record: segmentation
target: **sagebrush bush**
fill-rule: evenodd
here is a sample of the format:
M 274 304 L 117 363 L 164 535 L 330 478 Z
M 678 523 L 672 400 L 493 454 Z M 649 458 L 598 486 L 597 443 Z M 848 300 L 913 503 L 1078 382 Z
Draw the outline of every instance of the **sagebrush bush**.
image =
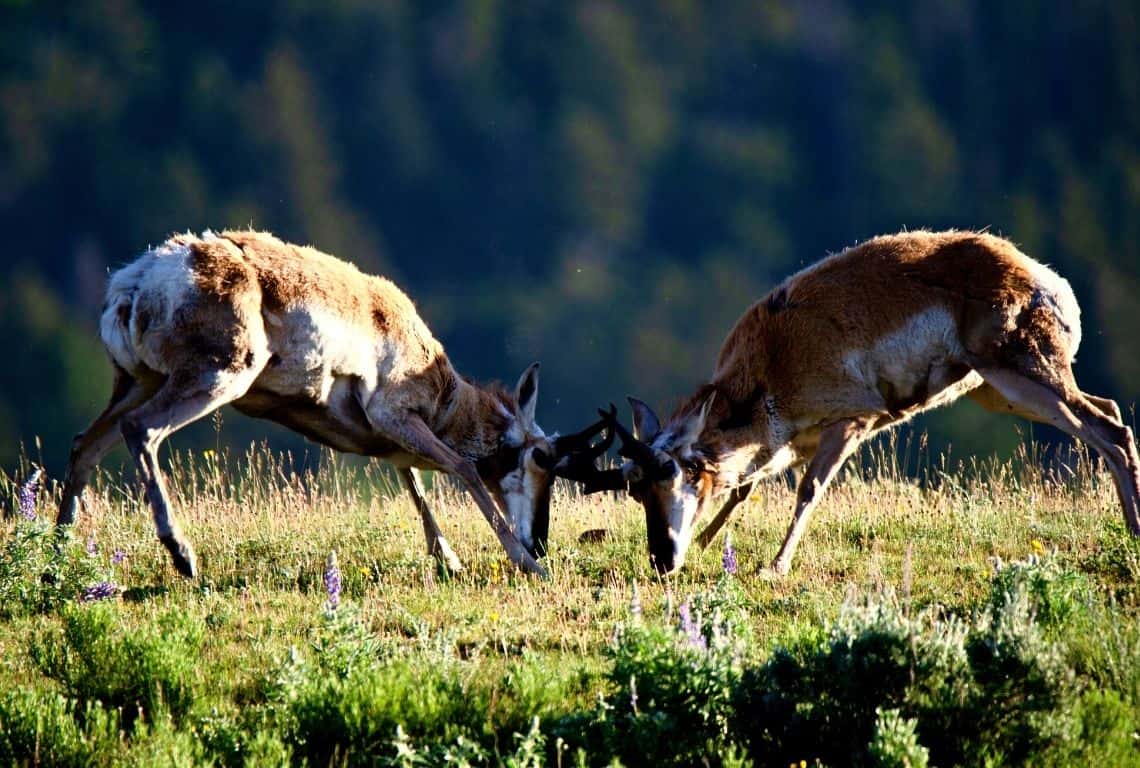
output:
M 1075 705 L 1080 688 L 1059 644 L 1047 638 L 1045 629 L 1076 616 L 1080 579 L 1036 561 L 996 575 L 988 602 L 969 620 L 931 610 L 912 616 L 889 594 L 862 604 L 847 604 L 826 638 L 810 632 L 804 639 L 776 649 L 765 663 L 744 673 L 735 706 L 735 727 L 760 764 L 783 765 L 816 757 L 826 764 L 876 764 L 873 739 L 883 711 L 890 710 L 914 722 L 917 739 L 935 765 L 975 765 L 990 760 L 1019 764 L 1042 760 L 1073 740 L 1076 726 Z M 1042 601 L 1049 623 L 1039 621 L 1035 597 Z
M 82 706 L 95 701 L 110 709 L 120 710 L 125 727 L 129 728 L 139 719 L 150 721 L 166 713 L 178 723 L 194 704 L 200 684 L 200 665 L 205 626 L 201 620 L 181 611 L 167 610 L 141 629 L 129 629 L 123 625 L 116 605 L 102 603 L 68 605 L 62 610 L 63 632 L 33 639 L 30 648 L 31 656 L 43 674 L 57 681 L 65 692 Z
M 739 764 L 739 751 L 729 736 L 733 696 L 741 674 L 748 644 L 740 593 L 725 579 L 711 590 L 691 597 L 674 610 L 666 606 L 661 616 L 634 617 L 619 626 L 606 653 L 611 665 L 606 675 L 611 691 L 590 716 L 574 715 L 554 725 L 553 729 L 564 741 L 594 756 L 614 756 L 627 765 Z
M 1044 627 L 1037 618 L 1037 604 L 1031 596 L 1031 590 L 1040 589 L 1051 599 L 1059 594 L 1048 586 L 1054 582 L 1053 577 L 1041 575 L 1039 566 L 1033 566 L 1033 572 L 1008 582 L 998 575 L 988 607 L 981 612 L 966 642 L 973 680 L 966 706 L 953 714 L 957 727 L 950 731 L 968 746 L 973 742 L 1009 762 L 1020 764 L 1054 744 L 1071 736 L 1073 701 L 1077 692 L 1073 671 L 1066 665 L 1061 647 L 1047 638 Z M 1062 601 L 1051 600 L 1043 605 L 1056 612 Z M 981 754 L 967 747 L 963 754 L 980 758 Z M 1061 612 L 1067 615 L 1072 609 L 1062 607 Z
M 70 528 L 58 528 L 44 520 L 19 518 L 15 521 L 0 551 L 0 620 L 32 614 L 52 612 L 71 601 L 82 599 L 85 590 L 95 585 L 108 583 L 112 577 L 112 570 L 107 557 L 89 553 L 85 547 L 76 541 Z
M 352 610 L 344 606 L 324 614 L 325 623 L 307 653 L 296 651 L 273 670 L 263 689 L 273 709 L 272 721 L 288 750 L 313 764 L 380 765 L 500 765 L 535 766 L 544 764 L 548 743 L 540 725 L 542 715 L 563 715 L 576 680 L 539 668 L 534 661 L 521 660 L 503 677 L 480 677 L 460 664 L 457 648 L 446 638 L 423 638 L 420 649 L 398 656 L 366 630 Z
M 878 708 L 873 738 L 869 746 L 869 764 L 877 768 L 926 768 L 929 763 L 929 751 L 918 742 L 916 732 L 917 720 L 902 717 L 897 709 L 885 710 Z
M 966 696 L 969 685 L 969 669 L 963 641 L 968 630 L 963 622 L 954 616 L 942 616 L 934 609 L 910 617 L 890 594 L 862 603 L 848 602 L 828 634 L 809 632 L 800 640 L 775 649 L 766 662 L 746 672 L 736 700 L 736 726 L 756 758 L 764 764 L 782 765 L 817 758 L 826 764 L 865 764 L 879 709 L 902 709 L 910 717 L 916 709 L 928 715 L 955 708 Z
M 120 723 L 117 712 L 105 708 L 98 701 L 83 705 L 55 691 L 23 686 L 4 693 L 0 698 L 0 752 L 10 764 L 40 764 L 66 768 L 107 763 L 117 746 Z

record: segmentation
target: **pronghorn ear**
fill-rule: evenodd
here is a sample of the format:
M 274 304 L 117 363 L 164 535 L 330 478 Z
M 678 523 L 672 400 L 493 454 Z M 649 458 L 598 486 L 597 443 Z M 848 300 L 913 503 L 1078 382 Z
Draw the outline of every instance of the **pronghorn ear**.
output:
M 535 362 L 524 371 L 517 384 L 515 394 L 516 410 L 522 426 L 528 432 L 533 430 L 535 425 L 535 415 L 537 400 L 539 363 Z
M 697 441 L 706 424 L 707 418 L 716 395 L 716 390 L 712 390 L 705 399 L 700 408 L 693 411 L 679 423 L 676 445 L 680 446 L 693 444 Z
M 660 431 L 660 424 L 658 418 L 650 406 L 635 397 L 626 397 L 632 407 L 634 431 L 634 436 L 640 441 L 649 443 Z

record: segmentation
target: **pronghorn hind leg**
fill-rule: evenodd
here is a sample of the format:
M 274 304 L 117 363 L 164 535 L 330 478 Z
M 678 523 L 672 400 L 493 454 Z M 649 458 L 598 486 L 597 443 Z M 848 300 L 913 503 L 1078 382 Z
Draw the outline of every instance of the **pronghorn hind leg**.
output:
M 135 378 L 116 365 L 114 383 L 109 403 L 90 426 L 74 438 L 64 481 L 63 492 L 57 517 L 57 525 L 66 526 L 74 522 L 83 493 L 95 468 L 108 451 L 122 438 L 117 426 L 123 414 L 143 403 L 156 389 Z
M 1034 412 L 1021 407 L 1005 397 L 993 386 L 987 383 L 967 393 L 966 397 L 978 404 L 990 412 L 1012 415 L 1041 423 L 1050 423 L 1046 420 L 1043 420 Z
M 1078 388 L 1068 367 L 1047 379 L 1005 369 L 978 370 L 980 374 L 1005 398 L 1022 410 L 1032 413 L 1035 419 L 1052 425 L 1091 445 L 1104 459 L 1113 476 L 1127 526 L 1133 535 L 1140 536 L 1140 461 L 1131 429 L 1112 416 L 1100 397 L 1101 403 L 1091 400 Z
M 259 371 L 251 367 L 238 371 L 209 370 L 195 373 L 176 372 L 170 376 L 153 397 L 121 419 L 120 428 L 143 481 L 159 538 L 170 554 L 175 568 L 186 577 L 194 577 L 197 571 L 195 555 L 189 541 L 185 538 L 171 512 L 169 498 L 159 464 L 158 449 L 163 441 L 177 430 L 240 397 L 246 392 Z
M 833 423 L 821 432 L 817 450 L 810 460 L 797 489 L 797 499 L 793 521 L 778 553 L 770 568 L 778 576 L 786 575 L 790 570 L 792 560 L 799 542 L 805 532 L 811 516 L 827 488 L 845 461 L 863 440 L 874 431 L 874 419 L 852 418 Z
M 1123 414 L 1118 404 L 1110 398 L 1101 397 L 1082 391 L 1082 396 L 1096 407 L 1107 417 L 1119 424 L 1123 425 Z
M 547 572 L 529 553 L 511 530 L 509 525 L 495 505 L 485 487 L 473 462 L 462 457 L 438 438 L 418 414 L 407 412 L 392 415 L 380 409 L 366 412 L 371 426 L 382 435 L 392 440 L 409 452 L 426 460 L 459 478 L 492 528 L 510 559 L 525 572 L 546 576 Z
M 400 468 L 398 472 L 401 482 L 412 497 L 415 506 L 420 515 L 427 543 L 428 553 L 435 558 L 448 573 L 454 575 L 464 570 L 462 564 L 443 535 L 426 501 L 417 469 L 411 468 Z
M 729 496 L 716 515 L 702 531 L 697 535 L 697 542 L 703 548 L 707 548 L 738 505 L 746 500 L 755 486 L 755 482 L 749 482 L 735 488 L 730 492 Z
M 1051 424 L 1048 419 L 1043 419 L 1036 413 L 1017 406 L 1002 395 L 996 388 L 989 384 L 985 384 L 970 392 L 966 396 L 991 412 L 1011 414 L 1037 422 Z M 1081 395 L 1107 418 L 1118 424 L 1123 424 L 1122 412 L 1114 400 L 1097 396 L 1081 391 Z

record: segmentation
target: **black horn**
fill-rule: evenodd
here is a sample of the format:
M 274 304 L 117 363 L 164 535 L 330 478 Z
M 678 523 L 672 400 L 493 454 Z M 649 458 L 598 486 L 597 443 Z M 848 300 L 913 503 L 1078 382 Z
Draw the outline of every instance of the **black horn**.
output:
M 620 456 L 630 459 L 644 468 L 652 468 L 657 466 L 659 462 L 654 449 L 647 444 L 639 440 L 623 426 L 616 416 L 615 410 L 611 403 L 611 412 L 609 413 L 599 410 L 600 414 L 611 422 L 611 427 L 621 439 L 622 445 L 618 452 Z
M 599 470 L 595 463 L 612 445 L 614 438 L 613 425 L 616 419 L 616 407 L 611 404 L 609 413 L 601 411 L 602 419 L 576 434 L 556 438 L 554 442 L 555 456 L 535 451 L 535 461 L 555 475 L 581 484 L 583 493 L 588 494 L 608 490 L 622 490 L 626 488 L 625 479 L 620 469 Z M 603 439 L 595 444 L 591 441 L 604 430 Z
M 579 467 L 592 466 L 594 460 L 606 452 L 613 443 L 613 432 L 607 419 L 603 418 L 576 434 L 556 437 L 552 442 L 553 454 L 537 448 L 533 455 L 536 463 L 544 469 L 569 479 L 577 479 L 566 475 L 562 470 L 571 465 Z M 591 442 L 595 436 L 603 430 L 607 431 L 604 437 L 596 446 Z
M 612 403 L 610 414 L 602 413 L 602 418 L 587 428 L 572 435 L 560 436 L 554 440 L 555 455 L 560 458 L 566 455 L 584 453 L 590 455 L 592 460 L 604 454 L 613 443 L 614 433 L 611 424 L 611 419 L 616 417 L 616 408 Z M 602 441 L 596 445 L 591 443 L 594 437 L 603 431 L 607 432 Z

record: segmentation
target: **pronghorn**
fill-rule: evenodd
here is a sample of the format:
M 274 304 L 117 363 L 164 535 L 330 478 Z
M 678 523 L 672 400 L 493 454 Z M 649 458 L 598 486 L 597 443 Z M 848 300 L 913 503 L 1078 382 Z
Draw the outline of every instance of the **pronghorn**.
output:
M 588 440 L 602 429 L 602 422 L 576 436 L 546 436 L 535 422 L 539 364 L 526 368 L 515 391 L 479 387 L 460 377 L 407 296 L 387 279 L 363 274 L 353 266 L 314 249 L 287 244 L 267 234 L 245 231 L 173 236 L 112 275 L 100 324 L 101 336 L 115 367 L 115 381 L 109 405 L 73 443 L 57 524 L 72 524 L 84 489 L 101 457 L 122 437 L 137 465 L 160 537 L 180 574 L 196 576 L 195 553 L 172 515 L 156 453 L 162 441 L 178 429 L 229 403 L 247 415 L 270 419 L 337 450 L 383 458 L 395 466 L 420 515 L 430 553 L 451 572 L 462 568 L 425 502 L 416 469 L 439 469 L 458 477 L 492 527 L 510 559 L 526 572 L 546 573 L 535 558 L 546 550 L 550 489 L 555 473 L 579 471 L 593 459 Z M 509 524 L 495 507 L 492 495 L 509 519 Z
M 756 482 L 807 462 L 798 489 L 793 521 L 770 569 L 776 575 L 785 575 L 814 508 L 847 457 L 870 435 L 965 395 L 987 408 L 1053 425 L 1095 447 L 1111 471 L 1130 533 L 1140 536 L 1140 464 L 1132 434 L 1114 401 L 1081 392 L 1070 368 L 1081 339 L 1080 310 L 1068 282 L 1003 239 L 987 234 L 952 232 L 915 232 L 879 237 L 829 257 L 793 275 L 744 312 L 724 342 L 711 380 L 681 404 L 663 427 L 650 407 L 631 397 L 635 437 L 614 421 L 627 461 L 618 469 L 595 473 L 586 490 L 625 487 L 645 507 L 651 563 L 663 573 L 682 566 L 696 520 L 714 496 L 728 494 L 723 506 L 697 538 L 706 547 Z

